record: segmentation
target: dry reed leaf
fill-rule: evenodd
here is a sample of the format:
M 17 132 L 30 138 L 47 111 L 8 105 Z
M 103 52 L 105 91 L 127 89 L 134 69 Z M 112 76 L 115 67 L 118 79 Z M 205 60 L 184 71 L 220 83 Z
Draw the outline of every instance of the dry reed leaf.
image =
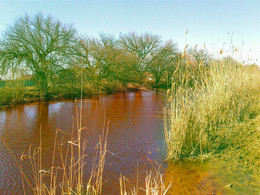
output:
M 184 58 L 186 56 L 186 52 L 184 51 L 181 57 Z
M 194 46 L 193 51 L 195 51 L 198 45 L 198 43 Z
M 188 48 L 189 44 L 186 44 L 184 50 L 185 52 L 187 48 Z

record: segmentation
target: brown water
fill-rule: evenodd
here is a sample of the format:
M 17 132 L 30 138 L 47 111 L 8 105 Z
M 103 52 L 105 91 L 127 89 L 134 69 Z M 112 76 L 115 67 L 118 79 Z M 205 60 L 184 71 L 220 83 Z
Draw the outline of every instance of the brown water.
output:
M 163 96 L 150 92 L 128 92 L 105 96 L 99 96 L 84 100 L 82 106 L 82 126 L 87 128 L 82 133 L 82 139 L 87 140 L 86 155 L 87 153 L 86 163 L 84 174 L 86 178 L 90 175 L 92 157 L 94 148 L 98 142 L 99 135 L 101 135 L 104 124 L 104 120 L 109 121 L 108 150 L 106 158 L 106 162 L 103 180 L 104 181 L 103 194 L 119 194 L 119 178 L 120 174 L 124 175 L 130 182 L 127 186 L 136 186 L 136 179 L 138 171 L 138 180 L 139 186 L 143 186 L 147 171 L 156 166 L 156 163 L 163 165 L 162 171 L 165 175 L 165 183 L 172 183 L 171 191 L 167 194 L 220 194 L 224 193 L 223 186 L 216 178 L 208 168 L 210 166 L 206 164 L 174 163 L 167 165 L 164 161 L 164 144 L 163 129 L 162 110 L 165 100 Z M 49 170 L 51 163 L 56 130 L 61 128 L 60 139 L 63 138 L 64 143 L 68 140 L 72 130 L 76 128 L 76 109 L 80 109 L 80 102 L 70 101 L 57 101 L 59 102 L 39 103 L 20 105 L 15 108 L 4 111 L 0 111 L 0 135 L 8 146 L 19 163 L 21 155 L 28 152 L 30 146 L 35 148 L 39 146 L 41 136 L 43 151 L 43 169 Z M 17 164 L 2 141 L 0 141 L 0 194 L 23 194 L 23 187 L 21 177 L 21 172 L 18 168 Z M 25 160 L 22 164 L 23 170 L 30 180 L 33 180 L 31 165 Z M 27 195 L 32 193 L 26 185 Z
M 139 169 L 140 183 L 144 179 L 145 171 L 151 169 L 151 163 L 148 159 L 157 161 L 159 164 L 163 164 L 163 145 L 164 147 L 163 134 L 162 109 L 164 102 L 164 97 L 150 92 L 131 92 L 105 96 L 99 96 L 84 100 L 82 110 L 82 126 L 88 128 L 83 133 L 82 139 L 88 140 L 87 144 L 86 153 L 92 158 L 93 149 L 98 142 L 98 137 L 102 131 L 105 118 L 109 123 L 108 150 L 104 175 L 104 190 L 105 194 L 113 194 L 119 191 L 119 179 L 120 173 L 127 177 L 131 181 L 135 182 L 137 174 L 137 162 Z M 80 109 L 80 102 L 70 101 L 57 101 L 59 102 L 40 103 L 36 103 L 24 105 L 20 105 L 15 108 L 5 111 L 0 111 L 0 134 L 12 152 L 19 161 L 22 154 L 27 152 L 30 146 L 37 147 L 40 142 L 40 128 L 42 133 L 42 142 L 44 150 L 43 159 L 43 168 L 49 169 L 51 163 L 54 141 L 56 129 L 60 129 L 64 132 L 70 134 L 72 130 L 72 126 L 76 127 L 76 108 Z M 14 160 L 8 151 L 3 142 L 0 142 L 0 194 L 21 194 L 23 188 L 19 170 Z M 23 168 L 26 174 L 30 176 L 32 171 L 29 163 L 23 163 Z M 86 174 L 87 176 L 92 166 L 89 161 L 90 166 L 86 166 Z M 63 134 L 64 140 L 68 138 Z

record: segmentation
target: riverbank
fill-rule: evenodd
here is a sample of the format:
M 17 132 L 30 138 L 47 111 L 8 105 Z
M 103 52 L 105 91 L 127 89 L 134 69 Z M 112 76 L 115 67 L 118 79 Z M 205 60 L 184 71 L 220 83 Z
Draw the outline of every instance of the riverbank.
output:
M 19 86 L 15 85 L 17 86 L 12 86 L 4 87 L 0 88 L 0 110 L 8 109 L 21 104 L 31 103 L 39 101 L 49 102 L 47 101 L 69 100 L 73 100 L 76 98 L 80 98 L 81 96 L 81 90 L 79 89 L 70 90 L 70 88 L 66 88 L 66 87 L 51 90 L 49 94 L 47 95 L 45 99 L 42 99 L 39 94 L 35 87 L 29 86 L 31 87 L 25 87 Z M 88 86 L 85 86 L 82 91 L 82 96 L 83 98 L 87 98 L 98 95 L 103 95 L 114 94 L 124 92 L 148 91 L 152 91 L 153 90 L 147 88 L 147 86 L 141 86 L 140 84 L 130 83 L 126 86 L 114 87 L 113 90 L 103 90 L 98 92 L 92 88 Z
M 223 167 L 228 167 L 227 162 L 231 161 L 233 167 L 240 167 L 245 175 L 250 175 L 259 181 L 260 169 L 259 149 L 260 145 L 259 114 L 260 114 L 259 97 L 260 88 L 259 81 L 259 68 L 251 66 L 243 66 L 238 63 L 231 60 L 223 61 L 218 61 L 214 60 L 206 75 L 202 75 L 202 80 L 195 80 L 194 88 L 190 88 L 184 85 L 178 86 L 173 86 L 169 92 L 168 105 L 165 111 L 165 132 L 168 149 L 168 159 L 179 160 L 183 158 L 198 158 L 202 160 L 206 157 L 210 156 L 212 160 L 220 161 Z
M 138 155 L 140 169 L 143 160 L 150 164 L 149 159 L 157 158 L 159 165 L 163 162 L 165 156 L 155 157 L 163 151 L 163 134 L 158 142 L 159 146 L 153 142 L 158 138 L 158 129 L 162 130 L 163 124 L 156 123 L 163 120 L 158 116 L 165 100 L 162 96 L 149 92 L 138 92 L 136 93 L 125 93 L 106 96 L 101 96 L 97 99 L 91 98 L 83 102 L 83 117 L 82 126 L 88 128 L 82 132 L 83 137 L 87 139 L 89 144 L 96 143 L 99 133 L 102 128 L 104 112 L 106 110 L 106 117 L 110 119 L 108 149 L 105 172 L 108 168 L 108 174 L 104 174 L 104 178 L 113 179 L 118 182 L 117 174 L 111 175 L 109 171 L 113 168 L 131 174 L 126 176 L 131 183 L 136 182 L 137 164 L 133 162 L 136 158 L 132 155 Z M 169 162 L 163 177 L 168 179 L 163 180 L 165 185 L 173 184 L 169 193 L 205 193 L 224 192 L 228 193 L 233 192 L 249 192 L 255 192 L 256 189 L 250 175 L 246 173 L 242 175 L 240 168 L 241 164 L 235 164 L 234 159 L 239 157 L 238 153 L 235 157 L 229 155 L 227 150 L 226 157 L 229 157 L 224 160 L 224 155 L 204 155 L 202 164 L 200 156 L 191 160 L 190 159 L 176 162 Z M 40 139 L 40 127 L 41 127 L 43 143 L 42 147 L 46 149 L 42 151 L 49 154 L 47 159 L 51 159 L 53 148 L 53 138 L 57 129 L 62 129 L 63 134 L 66 135 L 70 133 L 73 122 L 72 118 L 75 118 L 75 105 L 81 105 L 73 101 L 57 101 L 59 102 L 41 103 L 20 106 L 1 113 L 0 122 L 0 126 L 13 151 L 19 154 L 27 151 L 24 147 L 24 143 L 33 144 L 37 148 L 39 143 L 36 141 Z M 105 194 L 111 189 L 118 189 L 118 183 L 108 185 L 103 189 Z M 242 128 L 241 135 L 247 135 L 248 131 L 246 129 L 253 125 L 253 123 L 246 128 L 242 127 L 234 132 L 238 133 Z M 147 148 L 143 150 L 136 146 L 137 143 L 144 143 Z M 91 157 L 87 157 L 84 162 L 89 166 Z M 237 140 L 238 144 L 242 140 L 240 135 Z M 19 153 L 15 148 L 19 142 Z M 24 159 L 24 166 L 30 164 Z M 226 189 L 225 186 L 231 186 L 231 189 Z M 152 139 L 146 137 L 153 134 Z M 91 150 L 87 150 L 87 154 L 91 154 Z M 137 137 L 138 134 L 138 140 L 130 138 Z M 155 129 L 152 134 L 150 129 Z M 224 172 L 227 177 L 222 177 Z M 59 157 L 55 163 L 59 163 Z M 218 167 L 212 167 L 217 164 L 218 162 Z M 205 157 L 209 157 L 206 162 Z M 144 133 L 145 130 L 150 132 Z M 252 134 L 252 138 L 256 134 Z M 2 153 L 2 157 L 6 156 Z

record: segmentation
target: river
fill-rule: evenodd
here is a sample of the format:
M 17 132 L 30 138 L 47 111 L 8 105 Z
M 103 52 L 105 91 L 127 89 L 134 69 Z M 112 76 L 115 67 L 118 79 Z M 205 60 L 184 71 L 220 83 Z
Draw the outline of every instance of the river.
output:
M 159 164 L 163 164 L 164 158 L 163 152 L 164 148 L 162 110 L 164 103 L 164 97 L 150 92 L 128 92 L 108 96 L 102 95 L 83 100 L 82 107 L 82 127 L 87 127 L 82 132 L 82 139 L 87 141 L 86 152 L 91 160 L 93 151 L 98 141 L 98 137 L 102 132 L 103 126 L 109 122 L 108 142 L 108 151 L 106 157 L 106 162 L 103 180 L 105 194 L 112 194 L 118 192 L 119 188 L 119 178 L 120 174 L 124 175 L 129 181 L 133 181 L 133 186 L 137 176 L 137 167 L 139 167 L 139 182 L 142 182 L 148 169 L 151 168 L 151 160 L 155 160 Z M 45 103 L 39 102 L 23 105 L 4 111 L 0 111 L 0 134 L 20 164 L 20 155 L 28 153 L 29 147 L 36 148 L 40 145 L 40 136 L 44 152 L 42 163 L 42 167 L 48 169 L 51 163 L 54 141 L 57 128 L 62 131 L 59 136 L 67 138 L 66 133 L 70 134 L 73 128 L 76 128 L 76 109 L 79 112 L 81 105 L 80 101 L 59 101 Z M 1 194 L 21 194 L 23 189 L 21 178 L 21 172 L 12 156 L 3 142 L 0 142 L 0 163 L 1 167 L 0 176 L 0 190 Z M 30 163 L 23 163 L 23 169 L 30 179 L 32 170 Z M 86 174 L 86 176 L 92 166 L 87 166 Z
M 52 102 L 39 102 L 17 106 L 11 109 L 0 111 L 0 135 L 2 139 L 0 142 L 0 194 L 23 194 L 23 189 L 25 189 L 27 194 L 33 194 L 26 182 L 23 186 L 21 171 L 18 167 L 19 164 L 27 178 L 33 182 L 32 166 L 26 158 L 28 153 L 29 149 L 37 148 L 41 142 L 42 150 L 42 170 L 50 170 L 53 155 L 55 138 L 56 132 L 58 132 L 58 139 L 59 143 L 68 143 L 71 134 L 77 127 L 78 115 L 82 107 L 82 127 L 86 127 L 82 131 L 82 140 L 86 140 L 86 163 L 84 171 L 84 178 L 88 178 L 91 170 L 94 149 L 103 130 L 104 126 L 108 126 L 108 133 L 106 161 L 103 176 L 103 194 L 119 194 L 119 178 L 121 174 L 126 177 L 129 182 L 127 182 L 128 187 L 136 186 L 138 180 L 138 186 L 144 187 L 145 178 L 148 170 L 153 168 L 157 169 L 161 164 L 161 171 L 164 175 L 166 185 L 172 183 L 170 194 L 210 194 L 223 193 L 223 185 L 216 181 L 216 177 L 208 169 L 208 163 L 196 163 L 185 162 L 168 164 L 164 162 L 166 149 L 164 140 L 162 111 L 165 103 L 165 96 L 151 92 L 135 92 L 121 93 L 110 95 L 101 95 L 86 99 L 81 102 L 68 100 Z M 55 159 L 59 162 L 61 161 L 56 148 Z M 66 155 L 66 150 L 65 148 L 61 154 Z

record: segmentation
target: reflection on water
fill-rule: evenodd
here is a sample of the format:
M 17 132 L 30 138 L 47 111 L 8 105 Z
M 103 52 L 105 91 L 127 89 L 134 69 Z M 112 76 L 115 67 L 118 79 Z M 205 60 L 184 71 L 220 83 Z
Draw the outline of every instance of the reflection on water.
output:
M 121 173 L 129 179 L 135 185 L 137 170 L 137 162 L 139 169 L 139 183 L 143 182 L 145 177 L 146 171 L 152 167 L 149 159 L 157 161 L 159 164 L 163 164 L 163 148 L 164 144 L 163 133 L 163 123 L 161 115 L 164 102 L 164 97 L 150 92 L 131 92 L 105 96 L 98 96 L 88 99 L 83 100 L 82 105 L 82 126 L 88 128 L 82 132 L 83 138 L 88 141 L 87 144 L 86 154 L 90 157 L 86 160 L 87 165 L 91 165 L 93 150 L 98 141 L 98 136 L 101 134 L 105 119 L 109 122 L 108 153 L 107 153 L 104 177 L 104 190 L 105 194 L 117 194 L 119 189 L 119 177 Z M 43 150 L 43 168 L 49 169 L 51 163 L 55 134 L 57 129 L 61 129 L 64 141 L 70 138 L 66 135 L 71 133 L 72 129 L 76 129 L 76 121 L 77 115 L 76 111 L 80 109 L 81 105 L 80 101 L 58 101 L 60 102 L 36 103 L 25 105 L 20 105 L 15 108 L 4 111 L 0 111 L 0 132 L 1 136 L 5 141 L 12 152 L 19 161 L 21 155 L 28 150 L 30 146 L 37 147 L 40 142 L 40 131 L 41 133 Z M 20 176 L 20 172 L 15 162 L 2 142 L 0 142 L 0 194 L 22 194 L 22 182 Z M 30 163 L 23 163 L 23 169 L 29 177 L 32 177 Z M 86 177 L 90 173 L 91 166 L 86 166 Z
M 0 112 L 0 124 L 4 123 L 4 122 L 6 119 L 6 113 L 4 112 Z
M 104 194 L 119 194 L 119 177 L 121 173 L 130 181 L 129 186 L 136 186 L 137 170 L 139 177 L 139 186 L 144 183 L 146 172 L 153 167 L 152 160 L 162 165 L 165 173 L 165 184 L 172 183 L 171 191 L 167 194 L 214 194 L 231 193 L 235 194 L 249 192 L 255 193 L 256 186 L 249 184 L 247 178 L 235 173 L 240 173 L 228 168 L 229 172 L 222 168 L 213 169 L 212 163 L 202 163 L 194 162 L 164 163 L 164 146 L 162 112 L 162 108 L 165 100 L 163 96 L 155 94 L 151 92 L 130 92 L 106 96 L 102 95 L 87 99 L 82 100 L 82 126 L 87 128 L 82 133 L 84 140 L 87 140 L 85 177 L 87 177 L 90 173 L 93 150 L 98 141 L 98 137 L 102 132 L 105 118 L 109 123 L 108 150 L 106 159 L 105 170 L 103 179 L 104 183 L 103 190 Z M 42 139 L 43 155 L 43 169 L 50 169 L 56 130 L 62 129 L 61 137 L 65 143 L 70 137 L 71 131 L 77 127 L 77 112 L 81 106 L 81 101 L 58 101 L 60 102 L 36 103 L 25 105 L 20 105 L 12 109 L 4 111 L 0 111 L 0 134 L 12 152 L 16 159 L 20 162 L 20 156 L 25 152 L 27 152 L 30 146 L 38 147 L 41 135 Z M 0 141 L 0 194 L 22 194 L 22 183 L 20 175 L 21 173 L 12 157 L 2 141 Z M 22 163 L 23 169 L 27 176 L 33 181 L 32 171 L 29 163 Z M 229 191 L 223 187 L 231 182 L 235 185 Z M 59 164 L 59 154 L 56 158 Z M 228 175 L 233 175 L 229 180 Z M 33 192 L 27 191 L 28 195 Z

